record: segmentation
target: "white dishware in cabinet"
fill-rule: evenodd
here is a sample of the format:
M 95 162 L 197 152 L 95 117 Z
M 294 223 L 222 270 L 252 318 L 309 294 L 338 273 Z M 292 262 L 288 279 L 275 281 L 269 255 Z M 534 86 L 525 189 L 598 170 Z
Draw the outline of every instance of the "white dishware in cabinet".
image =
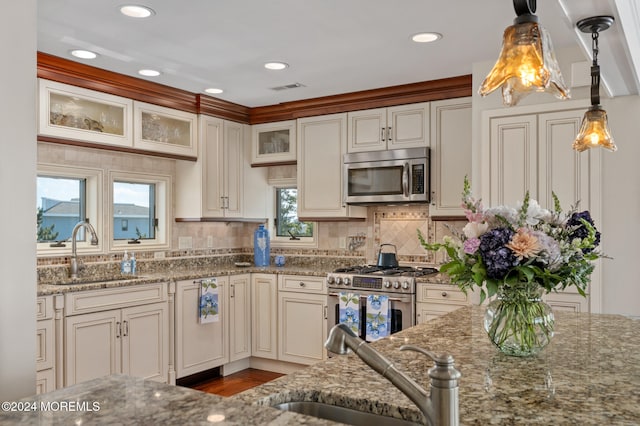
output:
M 257 124 L 252 126 L 252 145 L 251 164 L 255 165 L 296 164 L 296 120 L 286 121 L 262 124 Z
M 135 127 L 133 144 L 135 148 L 196 158 L 198 141 L 197 134 L 197 115 L 192 113 L 141 102 L 134 101 L 134 123 Z

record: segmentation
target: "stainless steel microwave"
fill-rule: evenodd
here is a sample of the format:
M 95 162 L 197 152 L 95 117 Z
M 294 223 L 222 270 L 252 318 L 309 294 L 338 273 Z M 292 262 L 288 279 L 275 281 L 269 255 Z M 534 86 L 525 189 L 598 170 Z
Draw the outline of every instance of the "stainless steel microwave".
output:
M 359 204 L 363 205 L 384 203 L 388 204 L 421 202 L 428 203 L 430 199 L 430 152 L 429 147 L 365 152 L 345 154 L 343 160 L 345 200 L 347 204 Z

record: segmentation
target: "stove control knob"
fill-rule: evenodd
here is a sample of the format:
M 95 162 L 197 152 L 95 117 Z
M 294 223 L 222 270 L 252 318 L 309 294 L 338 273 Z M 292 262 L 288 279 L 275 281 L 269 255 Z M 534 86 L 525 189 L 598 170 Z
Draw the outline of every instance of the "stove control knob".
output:
M 335 282 L 335 278 L 332 276 L 328 276 L 327 279 L 327 283 L 330 284 L 334 284 Z
M 405 290 L 409 290 L 410 288 L 409 282 L 408 281 L 404 281 L 402 284 L 402 289 Z
M 343 281 L 344 280 L 340 277 L 337 277 L 336 280 L 336 284 L 338 285 L 342 285 Z
M 385 282 L 383 284 L 385 288 L 390 288 L 391 286 L 391 282 L 387 281 L 383 281 Z
M 395 281 L 393 284 L 394 289 L 399 289 L 400 287 L 400 283 L 399 281 Z
M 345 286 L 349 286 L 350 284 L 350 279 L 347 277 L 345 277 L 344 280 L 344 284 Z

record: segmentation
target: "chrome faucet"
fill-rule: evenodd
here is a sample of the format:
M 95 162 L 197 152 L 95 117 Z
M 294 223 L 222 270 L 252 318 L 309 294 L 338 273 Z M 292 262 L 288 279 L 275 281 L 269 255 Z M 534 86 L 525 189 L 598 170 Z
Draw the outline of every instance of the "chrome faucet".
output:
M 369 366 L 388 380 L 414 402 L 427 419 L 427 424 L 434 426 L 459 426 L 459 409 L 458 382 L 461 375 L 454 365 L 454 358 L 450 355 L 444 355 L 438 356 L 426 350 L 410 345 L 401 345 L 400 350 L 409 350 L 418 352 L 428 356 L 435 362 L 434 366 L 427 371 L 430 377 L 431 390 L 430 395 L 419 385 L 403 373 L 396 369 L 391 361 L 387 359 L 354 333 L 349 327 L 343 324 L 337 324 L 330 331 L 325 347 L 330 351 L 340 355 L 347 354 L 350 349 Z
M 79 229 L 83 227 L 89 231 L 91 236 L 90 245 L 98 245 L 98 239 L 97 234 L 93 226 L 87 220 L 78 222 L 74 227 L 72 231 L 71 237 L 72 243 L 72 253 L 70 261 L 70 275 L 71 279 L 77 279 L 78 277 L 79 267 L 77 259 L 77 251 L 76 236 Z

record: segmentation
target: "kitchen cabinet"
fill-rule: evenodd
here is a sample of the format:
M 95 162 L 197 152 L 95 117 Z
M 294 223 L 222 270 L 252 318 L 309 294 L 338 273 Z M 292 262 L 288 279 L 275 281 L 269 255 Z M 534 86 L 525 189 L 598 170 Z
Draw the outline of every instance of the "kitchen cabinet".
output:
M 229 276 L 229 350 L 230 348 L 229 358 L 230 362 L 246 358 L 251 356 L 252 326 L 251 319 L 251 274 L 243 274 Z
M 346 124 L 347 114 L 344 113 L 298 119 L 297 124 L 298 146 L 297 178 L 298 190 L 298 216 L 305 220 L 338 218 L 343 219 L 367 217 L 366 207 L 360 206 L 352 206 L 345 203 L 343 167 L 343 156 L 346 152 L 347 143 L 346 136 Z
M 197 121 L 197 115 L 191 113 L 141 102 L 134 101 L 134 133 L 133 146 L 140 149 L 165 153 L 196 157 L 198 140 Z
M 157 283 L 130 287 L 67 293 L 65 297 L 65 386 L 112 374 L 124 374 L 167 383 L 169 375 L 169 321 L 166 284 Z
M 589 298 L 571 291 L 568 289 L 564 291 L 556 293 L 552 292 L 543 296 L 543 300 L 552 307 L 553 311 L 565 311 L 574 312 L 589 313 Z
M 421 283 L 417 283 L 416 290 L 416 323 L 420 324 L 428 321 L 467 305 L 471 303 L 468 296 L 458 288 L 452 285 L 443 284 Z
M 48 392 L 56 389 L 55 374 L 55 348 L 54 350 L 55 341 L 53 303 L 53 296 L 43 296 L 37 298 L 36 311 L 36 394 Z
M 572 150 L 572 143 L 578 132 L 584 112 L 583 101 L 561 103 L 563 110 L 556 104 L 485 111 L 482 117 L 483 130 L 481 172 L 481 197 L 487 207 L 507 204 L 513 206 L 524 197 L 526 191 L 546 209 L 554 208 L 553 193 L 557 195 L 565 211 L 578 203 L 578 211 L 589 210 L 597 226 L 601 221 L 601 150 L 591 150 L 581 153 Z M 590 312 L 599 312 L 602 301 L 601 290 L 601 269 L 596 265 L 588 291 L 589 295 L 586 302 L 580 301 L 577 306 L 591 306 Z
M 347 152 L 351 153 L 356 152 L 423 147 L 429 146 L 430 127 L 429 110 L 429 102 L 358 111 L 348 113 L 348 145 Z
M 279 360 L 309 365 L 326 358 L 326 351 L 323 345 L 327 336 L 327 304 L 326 285 L 323 277 L 314 277 L 287 275 L 278 276 L 279 283 L 278 302 L 279 344 Z
M 227 300 L 228 277 L 217 277 L 219 312 L 221 312 L 219 321 L 200 324 L 198 320 L 199 312 L 199 291 L 201 279 L 191 280 L 184 280 L 176 282 L 175 319 L 175 349 L 176 377 L 181 378 L 202 371 L 223 365 L 229 362 L 228 329 L 229 306 Z
M 461 206 L 461 194 L 465 176 L 471 177 L 472 151 L 472 109 L 471 98 L 466 97 L 430 102 L 431 129 L 431 203 L 428 214 L 432 217 L 445 216 L 463 216 L 464 212 Z
M 281 164 L 296 164 L 296 120 L 289 120 L 280 122 L 252 125 L 252 139 L 251 164 L 263 166 Z
M 132 114 L 133 100 L 121 97 L 43 79 L 39 79 L 38 131 L 39 135 L 103 144 L 128 147 L 133 147 L 133 135 Z
M 278 359 L 278 290 L 277 275 L 273 274 L 251 274 L 252 338 L 251 355 L 255 357 L 274 359 Z
M 248 126 L 212 117 L 201 115 L 199 121 L 199 147 L 197 162 L 177 160 L 176 165 L 176 218 L 182 219 L 231 218 L 267 218 L 267 168 L 251 168 L 247 151 L 251 149 L 248 137 Z

